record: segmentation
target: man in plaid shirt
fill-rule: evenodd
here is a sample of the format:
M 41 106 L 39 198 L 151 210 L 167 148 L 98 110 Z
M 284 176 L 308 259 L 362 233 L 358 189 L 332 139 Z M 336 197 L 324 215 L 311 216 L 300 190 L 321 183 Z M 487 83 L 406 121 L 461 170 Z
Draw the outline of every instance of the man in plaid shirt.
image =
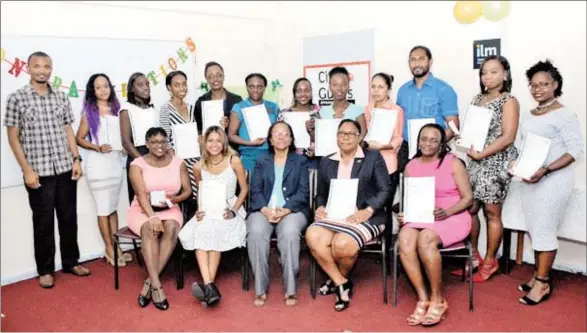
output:
M 82 176 L 81 162 L 72 126 L 74 118 L 70 102 L 66 94 L 51 87 L 48 82 L 52 71 L 52 59 L 44 52 L 35 52 L 28 57 L 27 66 L 31 78 L 30 83 L 9 95 L 6 105 L 5 125 L 11 149 L 24 174 L 25 187 L 29 196 L 29 202 L 33 215 L 34 247 L 40 287 L 51 288 L 54 284 L 55 259 L 54 210 L 57 213 L 63 271 L 78 276 L 89 276 L 90 271 L 78 263 L 79 257 L 79 250 L 77 242 L 77 180 Z

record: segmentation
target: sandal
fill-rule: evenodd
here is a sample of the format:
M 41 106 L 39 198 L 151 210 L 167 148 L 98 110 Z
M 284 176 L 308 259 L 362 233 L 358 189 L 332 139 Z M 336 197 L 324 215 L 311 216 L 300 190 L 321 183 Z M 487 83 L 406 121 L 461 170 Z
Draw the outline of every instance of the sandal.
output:
M 480 256 L 479 252 L 474 252 L 472 257 L 474 258 L 472 260 L 473 272 L 475 272 L 483 262 L 483 258 Z M 451 275 L 461 277 L 463 273 L 463 271 L 460 267 L 459 269 L 452 270 L 450 273 Z M 467 264 L 465 267 L 465 275 L 468 276 L 469 272 L 469 265 Z M 468 263 L 468 259 L 467 262 Z
M 473 282 L 484 282 L 486 281 L 499 271 L 499 265 L 497 259 L 491 260 L 493 261 L 484 260 L 480 267 L 479 271 L 473 276 Z
M 552 292 L 552 287 L 551 280 L 549 279 L 545 279 L 535 276 L 534 278 L 535 280 L 547 285 L 548 292 L 541 297 L 538 301 L 535 301 L 531 299 L 526 295 L 523 297 L 519 299 L 519 302 L 526 305 L 534 306 L 539 304 L 549 299 L 550 296 Z
M 160 288 L 151 288 L 151 291 L 152 295 L 157 294 L 157 298 L 160 300 L 157 303 L 153 297 L 153 303 L 156 308 L 164 311 L 168 309 L 169 307 L 169 303 L 163 292 L 163 287 L 158 287 Z
M 421 324 L 426 314 L 429 307 L 430 303 L 429 301 L 418 301 L 416 307 L 414 311 L 407 319 L 409 325 L 412 326 L 416 326 Z
M 292 307 L 296 305 L 297 303 L 297 299 L 295 295 L 286 295 L 285 298 L 285 304 L 290 307 Z
M 138 298 L 138 304 L 143 308 L 147 306 L 150 303 L 151 299 L 151 285 L 149 279 L 145 280 L 143 284 L 143 288 Z
M 521 283 L 518 287 L 518 290 L 524 292 L 529 292 L 532 288 L 534 283 L 530 284 L 527 282 L 522 284 Z M 529 280 L 531 281 L 535 280 L 536 275 L 536 271 L 534 271 L 532 278 Z
M 265 294 L 261 295 L 256 295 L 254 301 L 254 305 L 258 307 L 262 307 L 264 305 L 267 298 L 267 295 Z
M 104 256 L 106 263 L 107 263 L 114 267 L 115 265 L 113 258 L 111 257 L 107 254 L 104 255 Z M 124 267 L 128 264 L 127 263 L 122 257 L 118 257 L 118 267 Z
M 337 299 L 334 307 L 337 312 L 340 312 L 346 309 L 350 306 L 350 300 L 352 296 L 353 290 L 353 284 L 351 280 L 346 280 L 348 281 L 337 287 L 336 292 Z M 346 300 L 342 298 L 346 295 Z
M 447 301 L 443 299 L 442 303 L 431 302 L 427 312 L 421 324 L 424 326 L 432 326 L 438 324 L 442 320 L 446 318 L 446 313 L 448 309 L 448 305 Z
M 331 279 L 328 279 L 321 285 L 318 291 L 319 294 L 324 296 L 336 293 L 337 288 L 336 287 Z

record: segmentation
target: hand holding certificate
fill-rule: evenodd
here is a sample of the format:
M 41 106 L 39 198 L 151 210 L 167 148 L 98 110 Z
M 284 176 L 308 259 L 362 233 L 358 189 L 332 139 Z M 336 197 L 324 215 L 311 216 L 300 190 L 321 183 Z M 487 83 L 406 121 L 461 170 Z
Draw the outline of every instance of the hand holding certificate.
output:
M 481 151 L 484 149 L 493 113 L 490 109 L 476 106 L 474 105 L 469 105 L 464 120 L 460 135 L 460 139 L 456 142 L 458 146 L 469 149 L 472 146 L 475 151 Z
M 202 121 L 203 123 L 202 130 L 203 134 L 209 127 L 214 126 L 221 126 L 221 120 L 224 116 L 224 100 L 212 100 L 208 101 L 202 101 Z
M 121 137 L 120 127 L 120 123 L 119 118 L 115 116 L 107 115 L 105 124 L 106 128 L 107 137 L 104 143 L 110 145 L 113 151 L 122 151 L 123 149 Z
M 295 144 L 296 148 L 309 148 L 311 143 L 311 139 L 306 128 L 306 121 L 310 120 L 310 112 L 283 112 L 282 114 L 285 122 L 289 124 L 292 128 L 293 133 L 295 138 Z
M 435 118 L 422 118 L 420 119 L 410 119 L 408 122 L 408 135 L 409 143 L 408 141 L 409 149 L 409 158 L 411 159 L 416 154 L 418 146 L 418 136 L 421 129 L 425 125 L 430 123 L 435 124 Z
M 338 127 L 342 119 L 316 119 L 315 124 L 315 156 L 326 156 L 333 153 L 338 152 L 337 137 Z
M 327 205 L 326 206 L 327 216 L 328 220 L 343 221 L 348 217 L 354 214 L 356 210 L 356 203 L 358 192 L 358 178 L 353 179 L 332 179 L 330 182 L 330 186 Z
M 521 152 L 512 169 L 512 174 L 523 179 L 528 180 L 544 165 L 549 152 L 551 141 L 550 139 L 542 137 L 533 133 L 527 133 L 523 140 Z
M 244 108 L 242 110 L 244 120 L 248 131 L 250 141 L 261 138 L 265 139 L 267 136 L 267 132 L 271 125 L 270 119 L 264 104 L 260 104 L 255 106 Z
M 191 158 L 200 157 L 200 150 L 198 138 L 199 135 L 196 123 L 188 123 L 186 124 L 182 124 L 174 125 L 172 128 L 175 152 L 178 157 L 184 159 Z
M 198 192 L 199 210 L 205 213 L 205 218 L 216 219 L 224 219 L 224 213 L 227 207 L 226 194 L 226 182 L 223 180 L 202 180 L 199 184 Z
M 390 143 L 396 125 L 398 110 L 392 110 L 374 108 L 373 111 L 368 131 L 364 141 L 375 141 L 381 144 L 386 145 Z
M 403 209 L 404 213 L 403 219 L 405 222 L 416 223 L 434 223 L 435 219 L 434 211 L 435 209 L 435 177 L 404 177 L 404 184 Z

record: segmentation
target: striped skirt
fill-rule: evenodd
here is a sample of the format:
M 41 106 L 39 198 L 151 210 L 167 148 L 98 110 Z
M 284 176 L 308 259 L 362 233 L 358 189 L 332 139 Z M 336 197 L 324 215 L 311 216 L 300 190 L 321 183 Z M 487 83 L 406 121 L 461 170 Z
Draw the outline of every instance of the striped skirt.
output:
M 385 230 L 385 225 L 383 224 L 377 226 L 372 224 L 368 221 L 364 222 L 360 224 L 352 224 L 344 222 L 328 221 L 316 221 L 311 225 L 315 226 L 319 226 L 332 231 L 337 232 L 344 233 L 352 237 L 358 244 L 360 248 L 381 234 Z

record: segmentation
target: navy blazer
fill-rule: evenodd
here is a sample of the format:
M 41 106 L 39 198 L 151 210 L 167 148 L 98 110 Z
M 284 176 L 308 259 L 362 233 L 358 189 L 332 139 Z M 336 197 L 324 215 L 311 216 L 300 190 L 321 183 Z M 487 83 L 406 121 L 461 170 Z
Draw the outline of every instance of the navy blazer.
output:
M 283 208 L 291 209 L 291 213 L 302 212 L 308 220 L 310 215 L 309 202 L 309 173 L 307 165 L 307 159 L 303 156 L 291 151 L 288 154 L 284 170 L 282 186 L 283 193 L 286 203 Z M 250 187 L 250 195 L 251 201 L 250 212 L 260 211 L 264 207 L 269 205 L 275 180 L 275 175 L 274 154 L 268 151 L 257 158 L 252 176 Z
M 351 178 L 359 178 L 357 201 L 356 205 L 358 209 L 364 209 L 369 206 L 375 211 L 370 221 L 372 225 L 386 224 L 386 218 L 384 209 L 390 196 L 390 179 L 385 162 L 379 151 L 364 150 L 365 158 L 355 158 L 353 164 L 351 174 Z M 336 179 L 338 175 L 338 171 L 339 161 L 330 159 L 334 154 L 321 158 L 318 174 L 317 186 L 316 207 L 326 206 L 328 199 L 331 179 Z

